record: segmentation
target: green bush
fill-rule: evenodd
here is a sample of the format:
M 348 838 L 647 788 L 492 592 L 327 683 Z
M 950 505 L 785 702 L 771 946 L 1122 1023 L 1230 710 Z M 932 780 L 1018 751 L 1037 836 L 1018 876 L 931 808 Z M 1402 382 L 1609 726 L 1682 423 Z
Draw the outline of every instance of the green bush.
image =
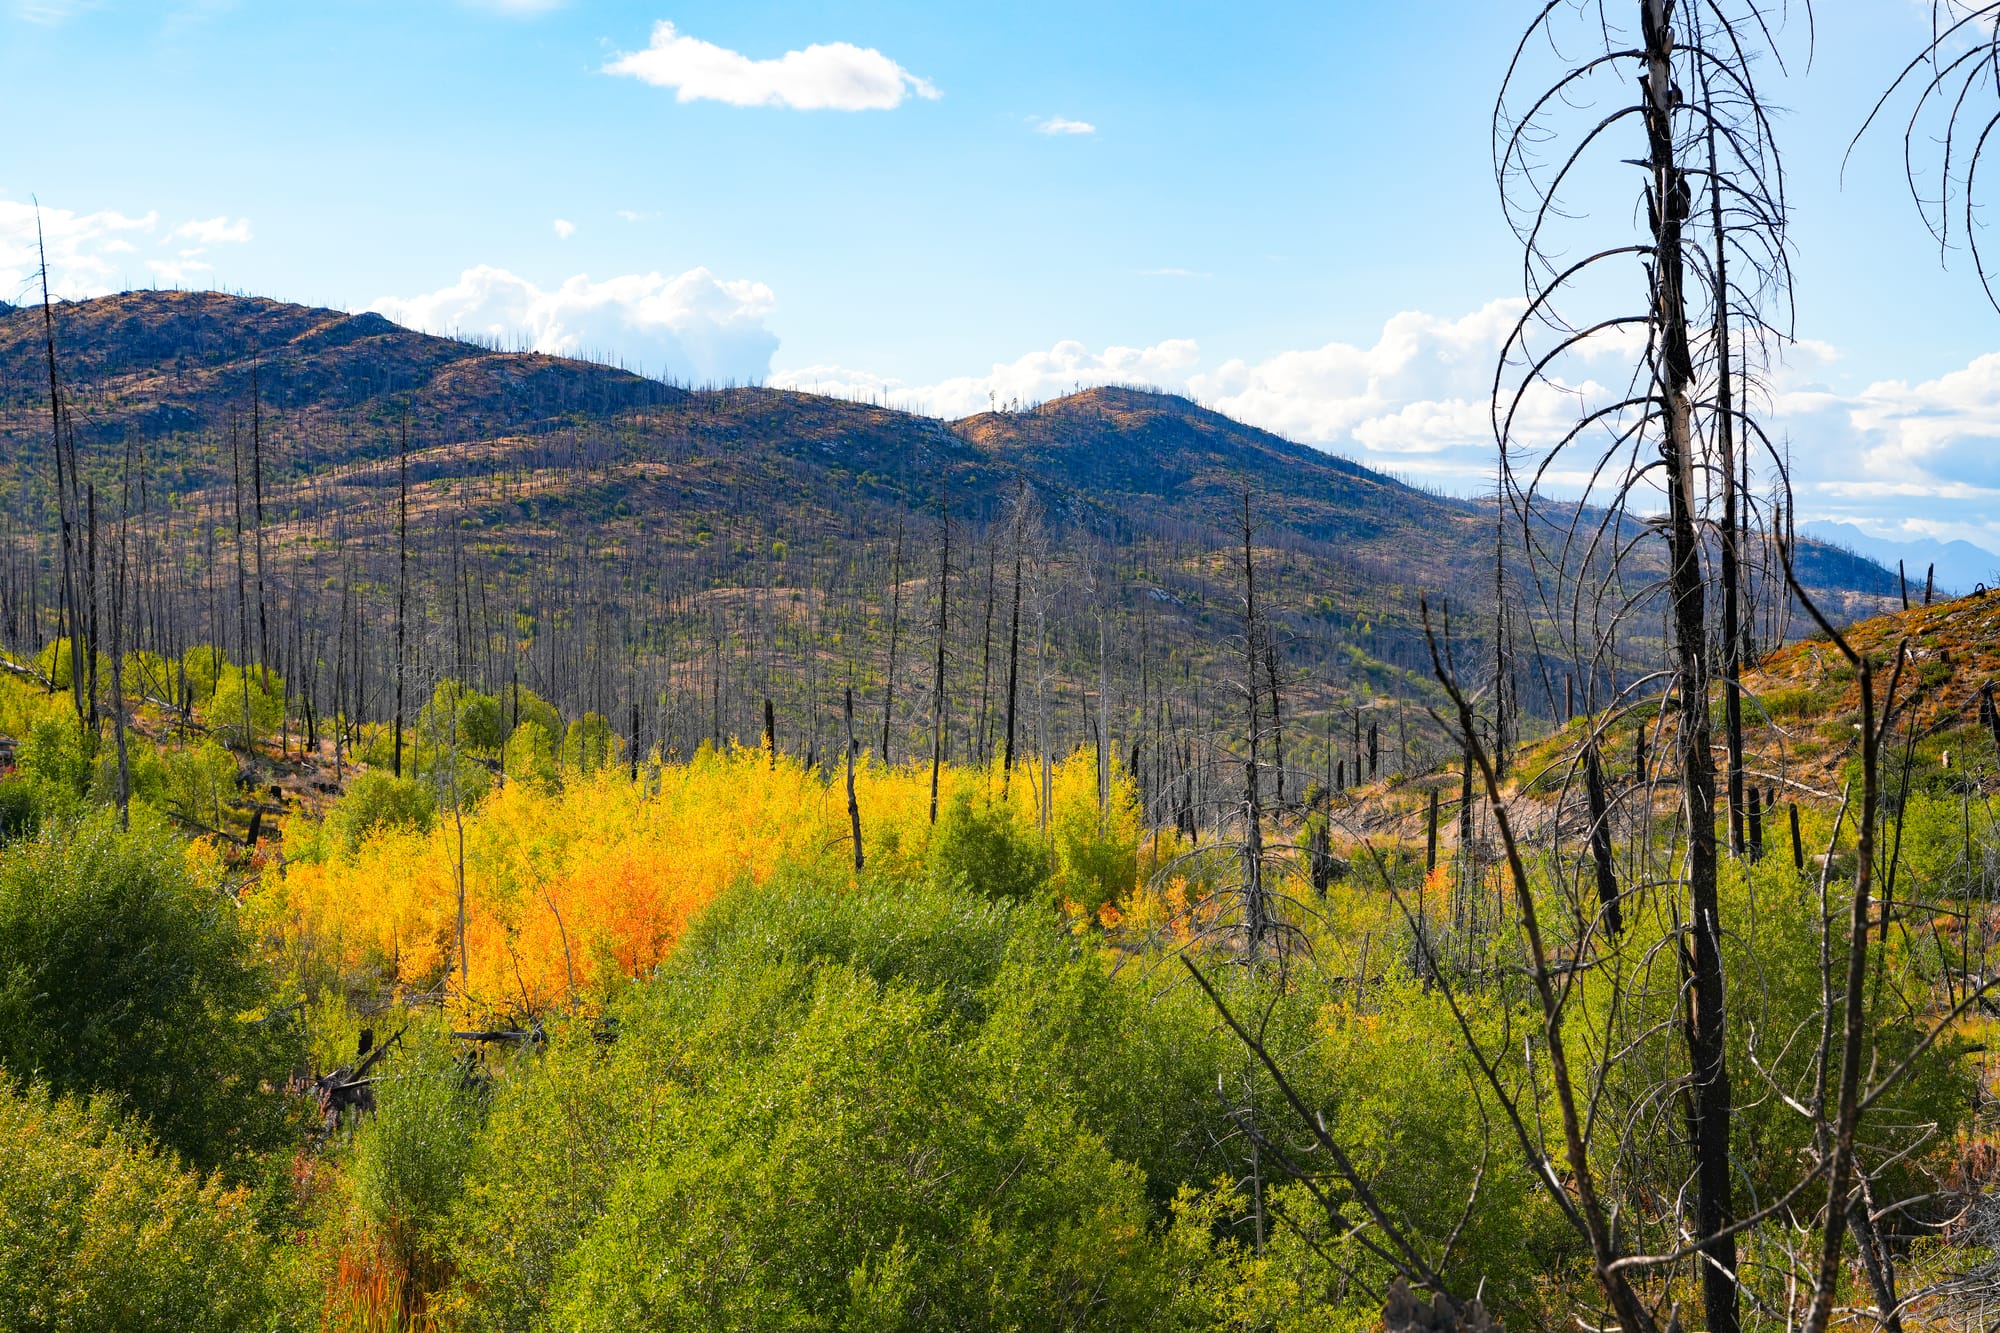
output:
M 556 785 L 560 779 L 553 735 L 537 721 L 523 720 L 506 743 L 503 755 L 503 769 L 508 780 L 533 783 L 548 787 Z
M 536 723 L 548 737 L 560 737 L 564 730 L 558 710 L 535 692 L 516 683 L 503 688 L 498 697 L 504 711 L 504 723 L 511 734 L 527 723 Z
M 433 827 L 436 817 L 436 798 L 428 785 L 413 778 L 398 778 L 389 773 L 371 769 L 355 774 L 346 791 L 326 815 L 325 827 L 339 845 L 352 855 L 371 834 L 382 828 L 408 828 L 423 832 Z
M 416 730 L 426 745 L 442 749 L 453 747 L 477 753 L 490 754 L 498 751 L 507 738 L 505 719 L 499 698 L 473 690 L 457 681 L 446 679 L 438 683 L 430 700 L 419 713 Z
M 18 776 L 0 780 L 0 845 L 18 839 L 34 836 L 41 823 L 42 809 L 34 784 Z
M 169 754 L 165 761 L 166 773 L 164 798 L 167 808 L 189 821 L 219 830 L 226 825 L 226 806 L 234 796 L 239 764 L 226 748 L 211 738 L 205 738 L 198 747 Z
M 253 1156 L 286 1142 L 293 1128 L 293 1103 L 282 1091 L 303 1047 L 299 1029 L 282 1008 L 222 886 L 193 874 L 177 840 L 135 809 L 133 830 L 121 833 L 109 811 L 45 827 L 36 838 L 0 850 L 0 1070 L 48 1082 L 57 1093 L 112 1092 L 168 1146 L 200 1168 L 247 1168 Z
M 148 696 L 170 702 L 177 698 L 174 665 L 151 650 L 137 650 L 126 655 L 123 664 L 124 687 L 128 695 L 144 697 Z
M 1009 805 L 986 800 L 976 802 L 969 792 L 959 791 L 942 814 L 929 849 L 929 865 L 933 876 L 940 884 L 958 884 L 995 898 L 1023 902 L 1038 897 L 1050 878 L 1050 858 L 1033 830 L 1019 826 Z
M 616 1011 L 619 1040 L 605 1048 L 581 1024 L 559 1032 L 547 1059 L 504 1080 L 458 1217 L 461 1264 L 477 1327 L 591 1329 L 714 1328 L 1178 1327 L 1181 1319 L 1162 1236 L 1168 1200 L 1221 1132 L 1215 1106 L 1212 1021 L 1186 1001 L 1121 991 L 1095 953 L 1079 953 L 1045 910 L 1020 910 L 954 887 L 917 883 L 833 890 L 795 881 L 727 894 L 706 911 L 656 977 L 633 988 Z
M 166 803 L 169 789 L 170 775 L 168 766 L 156 750 L 135 732 L 128 732 L 126 773 L 130 800 L 159 806 Z M 115 801 L 118 788 L 118 761 L 116 743 L 108 736 L 98 749 L 91 789 L 106 801 Z
M 564 770 L 587 775 L 616 761 L 619 749 L 618 739 L 613 732 L 607 719 L 594 711 L 571 722 L 563 740 L 561 762 Z
M 186 678 L 187 688 L 192 702 L 200 706 L 212 697 L 224 672 L 231 665 L 227 656 L 219 649 L 212 646 L 199 646 L 188 649 L 182 656 L 181 666 Z
M 555 1325 L 572 1330 L 743 1327 L 933 1328 L 1161 1325 L 1148 1205 L 1137 1173 L 1060 1107 L 1016 1097 L 939 1027 L 935 1001 L 904 987 L 882 989 L 852 968 L 797 966 L 784 1003 L 761 1014 L 778 1025 L 761 1056 L 708 1067 L 702 1082 L 668 1087 L 661 1110 L 670 1128 L 641 1151 L 642 1168 L 625 1173 L 565 1264 L 550 1300 Z
M 73 717 L 45 717 L 35 723 L 23 739 L 17 754 L 17 769 L 21 775 L 44 788 L 43 800 L 68 804 L 89 792 L 95 757 L 94 738 L 80 727 Z
M 462 1189 L 467 1168 L 477 1148 L 485 1109 L 485 1095 L 451 1047 L 449 1033 L 421 1025 L 407 1029 L 400 1049 L 387 1057 L 376 1085 L 377 1110 L 356 1135 L 351 1163 L 354 1198 L 369 1226 L 399 1252 L 406 1264 L 444 1249 L 443 1224 Z
M 21 1088 L 0 1077 L 0 1328 L 41 1333 L 219 1333 L 272 1328 L 277 1313 L 270 1284 L 270 1249 L 257 1227 L 247 1195 L 184 1169 L 115 1117 L 108 1102 L 53 1097 L 42 1087 Z
M 59 690 L 70 690 L 73 670 L 79 664 L 87 674 L 92 664 L 86 654 L 80 662 L 72 651 L 70 638 L 64 636 L 43 647 L 36 657 L 36 668 Z M 110 661 L 100 652 L 96 657 L 97 676 L 101 688 L 107 688 L 110 680 Z
M 255 667 L 225 666 L 211 695 L 200 708 L 201 720 L 217 738 L 233 749 L 246 749 L 279 726 L 283 716 L 284 683 L 282 677 Z

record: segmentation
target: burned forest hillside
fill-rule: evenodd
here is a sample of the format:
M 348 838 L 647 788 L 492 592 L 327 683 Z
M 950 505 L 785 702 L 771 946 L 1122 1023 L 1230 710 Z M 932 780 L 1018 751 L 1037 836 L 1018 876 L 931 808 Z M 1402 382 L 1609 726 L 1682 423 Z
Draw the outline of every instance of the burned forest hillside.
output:
M 1119 755 L 1237 714 L 1245 518 L 1277 651 L 1284 724 L 1389 708 L 1406 765 L 1426 723 L 1404 705 L 1432 696 L 1417 602 L 1491 586 L 1496 525 L 1490 506 L 1436 495 L 1159 392 L 1097 387 L 1037 406 L 948 422 L 874 405 L 761 387 L 686 389 L 602 365 L 415 333 L 382 318 L 212 293 L 148 291 L 41 308 L 0 310 L 0 599 L 0 629 L 15 650 L 33 653 L 60 633 L 58 464 L 49 401 L 50 334 L 67 439 L 76 456 L 78 550 L 123 517 L 134 587 L 128 641 L 170 659 L 207 642 L 282 674 L 304 713 L 388 719 L 397 672 L 533 689 L 571 716 L 595 711 L 644 749 L 670 753 L 762 732 L 768 711 L 781 748 L 823 756 L 851 685 L 861 739 L 895 759 L 924 750 L 940 717 L 946 755 L 978 760 L 996 750 L 1010 662 L 1020 709 L 1057 753 L 1107 732 Z M 1894 579 L 1867 561 L 1806 544 L 1800 566 L 1810 585 L 1855 616 L 1883 609 Z M 1529 716 L 1555 714 L 1561 686 L 1531 650 L 1513 654 L 1514 693 Z M 1490 656 L 1491 614 L 1454 626 L 1467 661 Z M 101 534 L 94 569 L 113 558 Z

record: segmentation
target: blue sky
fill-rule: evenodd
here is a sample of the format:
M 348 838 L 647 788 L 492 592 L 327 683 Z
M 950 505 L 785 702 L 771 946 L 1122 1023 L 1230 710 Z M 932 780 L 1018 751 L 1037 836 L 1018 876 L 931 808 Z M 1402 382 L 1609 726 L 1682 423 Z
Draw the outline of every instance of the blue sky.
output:
M 1493 98 L 1529 4 L 1507 0 L 1242 4 L 592 3 L 588 0 L 362 0 L 314 5 L 243 0 L 0 0 L 0 88 L 36 131 L 0 146 L 0 300 L 27 287 L 25 204 L 38 195 L 55 241 L 57 283 L 74 295 L 141 285 L 216 286 L 486 333 L 701 380 L 755 380 L 870 394 L 948 414 L 1109 378 L 1184 388 L 1237 415 L 1450 490 L 1478 489 L 1491 457 L 1477 430 L 1497 334 L 1520 287 L 1518 254 L 1497 206 L 1488 145 Z M 1902 187 L 1895 135 L 1870 138 L 1838 181 L 1841 154 L 1895 61 L 1924 37 L 1925 11 L 1912 0 L 1821 0 L 1811 70 L 1799 30 L 1792 78 L 1771 73 L 1793 188 L 1801 344 L 1778 377 L 1773 412 L 1798 451 L 1801 515 L 1856 519 L 1880 534 L 1963 536 L 2000 551 L 2000 366 L 1983 364 L 2000 326 L 1962 262 L 1944 269 Z

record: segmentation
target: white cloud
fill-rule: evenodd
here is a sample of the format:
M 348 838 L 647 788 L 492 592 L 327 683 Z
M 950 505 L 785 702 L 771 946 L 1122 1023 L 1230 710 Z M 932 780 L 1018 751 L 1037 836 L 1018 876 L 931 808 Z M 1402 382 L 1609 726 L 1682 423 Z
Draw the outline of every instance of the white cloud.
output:
M 1086 386 L 1111 383 L 1150 385 L 1189 395 L 1215 410 L 1302 442 L 1337 447 L 1385 466 L 1432 473 L 1470 487 L 1491 476 L 1493 449 L 1488 401 L 1499 346 L 1521 311 L 1521 302 L 1503 299 L 1455 320 L 1412 312 L 1391 317 L 1371 347 L 1338 343 L 1279 353 L 1254 362 L 1236 358 L 1206 370 L 1195 341 L 1173 338 L 1147 347 L 1110 346 L 1096 352 L 1073 340 L 994 366 L 986 373 L 918 385 L 831 365 L 776 371 L 773 384 L 842 395 L 882 398 L 948 417 L 986 409 L 991 402 L 1040 402 Z M 1561 406 L 1538 400 L 1530 406 L 1532 420 Z
M 1254 363 L 1237 358 L 1189 379 L 1188 387 L 1219 411 L 1299 440 L 1323 444 L 1359 444 L 1363 451 L 1401 455 L 1472 451 L 1491 455 L 1492 439 L 1488 402 L 1499 346 L 1520 315 L 1521 301 L 1498 300 L 1455 320 L 1411 311 L 1391 317 L 1371 347 L 1335 342 L 1316 348 L 1281 352 Z
M 1050 136 L 1083 136 L 1094 135 L 1097 131 L 1094 124 L 1057 115 L 1039 119 L 1035 123 L 1038 133 Z
M 1337 342 L 1249 359 L 1208 360 L 1190 339 L 1095 350 L 1073 341 L 992 366 L 987 373 L 916 383 L 827 365 L 778 370 L 771 381 L 784 387 L 881 400 L 951 418 L 986 409 L 991 402 L 1040 402 L 1085 386 L 1108 383 L 1148 384 L 1182 393 L 1243 422 L 1465 495 L 1490 490 L 1495 464 L 1490 400 L 1497 357 L 1523 306 L 1518 300 L 1499 300 L 1455 318 L 1408 311 L 1388 319 L 1370 344 Z M 1801 341 L 1774 374 L 1761 420 L 1771 437 L 1790 452 L 1800 519 L 1830 518 L 1946 534 L 2000 550 L 2000 353 L 1923 383 L 1879 382 L 1857 392 L 1833 389 L 1819 379 L 1839 366 L 1839 351 L 1820 342 Z M 1534 466 L 1533 447 L 1550 442 L 1577 417 L 1577 404 L 1621 396 L 1634 348 L 1607 344 L 1600 357 L 1572 365 L 1572 382 L 1524 398 L 1516 422 L 1526 466 Z M 1553 466 L 1544 480 L 1557 493 L 1574 494 L 1587 485 L 1592 445 Z
M 763 381 L 778 340 L 764 322 L 775 306 L 774 292 L 761 282 L 720 280 L 703 267 L 669 277 L 656 273 L 618 276 L 599 282 L 578 274 L 551 291 L 503 269 L 482 266 L 466 271 L 455 284 L 417 297 L 379 299 L 369 307 L 405 325 L 434 332 L 484 336 L 558 355 L 618 359 L 648 374 L 694 384 Z
M 574 223 L 566 219 L 556 218 L 552 225 L 554 233 L 559 239 L 567 240 L 575 234 L 577 229 Z
M 1199 349 L 1192 340 L 1169 340 L 1144 348 L 1113 346 L 1094 353 L 1077 341 L 1060 342 L 1048 350 L 1029 353 L 1010 363 L 996 363 L 987 374 L 962 376 L 919 386 L 894 379 L 832 366 L 812 366 L 775 373 L 770 382 L 775 386 L 848 397 L 878 399 L 947 417 L 957 417 L 1016 402 L 1031 403 L 1061 396 L 1079 387 L 1106 384 L 1178 386 L 1199 359 Z
M 171 235 L 177 238 L 192 240 L 203 245 L 230 243 L 247 243 L 253 237 L 248 219 L 240 218 L 232 222 L 225 216 L 219 216 L 211 219 L 192 221 L 175 228 Z
M 861 48 L 845 42 L 811 45 L 773 59 L 756 59 L 680 33 L 670 21 L 657 22 L 644 51 L 620 54 L 604 67 L 606 73 L 635 77 L 654 86 L 674 89 L 679 103 L 708 99 L 738 106 L 781 106 L 795 109 L 872 110 L 896 108 L 909 94 L 928 99 L 940 96 L 932 85 L 873 48 Z
M 1814 355 L 1782 377 L 1773 398 L 1774 415 L 1786 430 L 1795 454 L 1796 488 L 1802 516 L 1908 528 L 1916 524 L 2000 550 L 2000 355 L 1986 354 L 1960 368 L 1922 382 L 1877 381 L 1855 392 L 1841 391 L 1810 375 L 1831 357 Z
M 174 285 L 192 285 L 200 274 L 213 270 L 202 258 L 210 245 L 241 243 L 251 240 L 250 222 L 221 216 L 165 225 L 157 212 L 130 214 L 109 208 L 85 213 L 51 206 L 39 209 L 39 223 L 47 254 L 51 294 L 66 300 L 99 296 L 131 285 L 162 282 Z M 38 213 L 33 203 L 0 197 L 0 300 L 16 302 L 39 296 Z
M 134 242 L 156 235 L 159 221 L 156 212 L 134 216 L 107 209 L 84 214 L 61 208 L 41 208 L 39 222 L 48 257 L 51 290 L 56 296 L 70 298 L 104 294 L 128 268 L 114 257 L 134 251 Z M 32 285 L 38 297 L 37 211 L 33 205 L 0 198 L 0 300 L 20 300 Z
M 147 266 L 157 282 L 173 287 L 188 287 L 196 285 L 200 275 L 213 271 L 211 265 L 185 253 L 181 258 L 170 260 L 148 260 Z

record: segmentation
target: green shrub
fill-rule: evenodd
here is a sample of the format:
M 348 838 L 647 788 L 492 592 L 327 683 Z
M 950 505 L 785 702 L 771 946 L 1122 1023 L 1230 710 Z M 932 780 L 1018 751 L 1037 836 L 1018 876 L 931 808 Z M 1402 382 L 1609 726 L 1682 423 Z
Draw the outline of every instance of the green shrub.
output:
M 95 757 L 93 738 L 79 726 L 73 717 L 52 717 L 37 720 L 23 739 L 17 754 L 17 768 L 20 775 L 44 787 L 43 800 L 69 804 L 89 792 Z
M 503 767 L 507 779 L 552 787 L 561 781 L 553 735 L 537 721 L 523 720 L 506 743 L 503 755 Z
M 92 665 L 87 654 L 80 660 L 72 651 L 70 638 L 62 637 L 43 647 L 36 657 L 36 668 L 59 690 L 71 689 L 74 668 L 80 665 L 87 675 Z M 110 662 L 101 652 L 96 655 L 97 676 L 101 688 L 107 688 L 110 680 Z
M 618 1040 L 606 1048 L 580 1023 L 558 1031 L 548 1057 L 503 1080 L 459 1216 L 458 1256 L 477 1327 L 638 1328 L 1178 1327 L 1178 1298 L 1165 1273 L 1165 1204 L 1224 1131 L 1215 1105 L 1213 1020 L 1190 997 L 1123 990 L 1095 952 L 1080 952 L 1045 909 L 1019 909 L 947 884 L 867 883 L 858 891 L 791 880 L 718 898 L 655 977 L 633 987 L 616 1009 Z
M 562 767 L 567 771 L 588 775 L 616 761 L 620 745 L 606 718 L 593 711 L 571 722 L 563 740 L 561 757 Z
M 558 710 L 533 691 L 516 683 L 503 688 L 498 695 L 504 714 L 504 722 L 510 735 L 522 725 L 532 722 L 539 726 L 545 735 L 553 738 L 562 736 L 564 730 Z
M 225 807 L 234 795 L 239 764 L 226 748 L 211 738 L 205 738 L 198 747 L 169 754 L 166 760 L 165 802 L 168 808 L 186 820 L 221 831 L 226 825 Z
M 942 814 L 929 848 L 929 867 L 934 878 L 941 884 L 957 884 L 999 899 L 1022 902 L 1037 898 L 1048 882 L 1051 860 L 1033 829 L 1021 827 L 1008 804 L 985 800 L 976 801 L 970 792 L 959 791 Z
M 212 697 L 225 670 L 231 666 L 230 661 L 220 649 L 210 646 L 199 646 L 188 649 L 182 656 L 181 667 L 185 674 L 188 692 L 192 702 L 197 705 L 203 704 Z
M 126 774 L 130 800 L 157 805 L 166 804 L 170 777 L 168 765 L 155 749 L 134 732 L 128 732 Z M 107 801 L 115 801 L 118 788 L 118 761 L 116 743 L 108 736 L 98 749 L 91 789 Z
M 15 840 L 34 836 L 41 823 L 42 809 L 34 784 L 20 777 L 12 777 L 0 781 L 0 844 Z
M 407 828 L 422 832 L 430 830 L 436 819 L 436 798 L 428 785 L 413 778 L 397 778 L 390 773 L 369 769 L 356 774 L 326 817 L 326 829 L 347 852 L 354 853 L 371 834 L 382 828 Z
M 46 826 L 36 838 L 0 850 L 0 1066 L 16 1077 L 47 1081 L 57 1093 L 112 1092 L 170 1148 L 200 1168 L 247 1168 L 251 1156 L 286 1142 L 293 1127 L 293 1103 L 281 1092 L 303 1045 L 221 886 L 193 874 L 177 840 L 135 809 L 133 830 L 121 833 L 109 811 Z
M 246 749 L 279 727 L 283 716 L 284 684 L 282 677 L 257 667 L 226 666 L 223 670 L 213 692 L 199 710 L 203 722 L 215 736 L 232 749 Z
M 473 690 L 457 681 L 446 679 L 438 683 L 430 700 L 419 713 L 416 730 L 426 744 L 442 749 L 456 745 L 459 749 L 486 754 L 497 753 L 507 738 L 505 719 L 499 698 Z
M 124 685 L 128 695 L 155 698 L 171 702 L 176 698 L 175 672 L 173 664 L 151 650 L 137 650 L 126 655 L 123 664 Z
M 699 1067 L 699 1076 L 662 1091 L 662 1132 L 646 1142 L 564 1262 L 549 1301 L 555 1326 L 576 1330 L 717 1327 L 902 1327 L 1161 1326 L 1148 1207 L 1139 1176 L 1062 1106 L 1011 1095 L 1006 1082 L 941 1029 L 935 1000 L 906 987 L 883 988 L 851 967 L 792 963 L 741 977 L 769 1000 L 776 985 L 785 999 L 753 1009 L 773 1028 L 759 1050 Z M 745 997 L 729 986 L 716 999 Z
M 442 1225 L 461 1192 L 469 1163 L 476 1152 L 485 1109 L 485 1095 L 451 1046 L 448 1033 L 422 1024 L 406 1029 L 401 1048 L 386 1058 L 376 1085 L 376 1111 L 356 1135 L 351 1168 L 355 1201 L 372 1229 L 399 1250 L 406 1260 L 443 1249 Z
M 271 1328 L 276 1313 L 269 1282 L 270 1253 L 245 1194 L 187 1171 L 114 1116 L 108 1102 L 53 1097 L 42 1087 L 21 1088 L 0 1077 L 0 1329 L 54 1333 L 217 1333 Z

